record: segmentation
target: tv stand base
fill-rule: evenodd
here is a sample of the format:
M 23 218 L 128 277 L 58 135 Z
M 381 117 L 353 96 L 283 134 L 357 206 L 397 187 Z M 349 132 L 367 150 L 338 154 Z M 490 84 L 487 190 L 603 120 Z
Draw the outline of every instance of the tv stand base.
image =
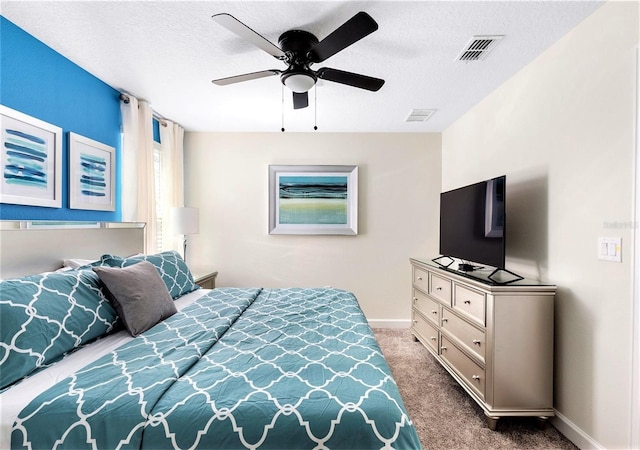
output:
M 501 284 L 507 284 L 524 279 L 525 278 L 515 273 L 505 269 L 495 269 L 488 277 L 488 279 L 496 283 Z M 514 278 L 507 281 L 500 281 L 493 278 L 495 274 L 499 273 L 502 272 L 512 275 Z
M 451 257 L 444 255 L 432 259 L 432 261 L 440 266 L 445 268 L 449 268 L 449 267 L 455 260 Z M 442 258 L 447 258 L 450 260 L 447 264 L 443 264 L 440 260 L 444 259 Z

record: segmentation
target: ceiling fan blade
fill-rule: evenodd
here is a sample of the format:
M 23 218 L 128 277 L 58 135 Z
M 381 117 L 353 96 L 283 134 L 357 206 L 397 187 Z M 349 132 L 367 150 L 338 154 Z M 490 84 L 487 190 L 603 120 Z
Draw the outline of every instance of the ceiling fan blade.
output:
M 293 92 L 293 101 L 294 109 L 301 109 L 307 107 L 309 103 L 308 102 L 308 92 L 301 93 Z
M 385 81 L 382 79 L 376 78 L 354 73 L 330 68 L 321 68 L 316 72 L 316 76 L 322 79 L 372 91 L 377 91 L 384 85 Z
M 281 71 L 274 69 L 270 69 L 272 70 L 267 70 L 255 72 L 239 75 L 218 79 L 212 80 L 212 83 L 222 86 L 251 80 L 280 74 Z
M 361 11 L 335 30 L 312 48 L 309 52 L 311 62 L 322 62 L 340 51 L 368 35 L 378 29 L 378 25 L 372 17 L 365 12 Z
M 231 15 L 226 13 L 222 13 L 211 16 L 215 22 L 241 37 L 266 52 L 279 59 L 284 59 L 285 53 L 278 47 Z

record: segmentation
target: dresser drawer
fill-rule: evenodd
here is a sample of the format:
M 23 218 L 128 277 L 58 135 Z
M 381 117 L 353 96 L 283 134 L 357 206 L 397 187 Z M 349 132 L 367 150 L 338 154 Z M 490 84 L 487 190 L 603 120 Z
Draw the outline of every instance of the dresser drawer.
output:
M 433 322 L 434 325 L 438 326 L 440 323 L 440 307 L 439 303 L 420 291 L 413 289 L 413 302 L 414 308 L 418 310 L 428 319 Z
M 484 363 L 485 359 L 485 332 L 456 315 L 448 310 L 443 308 L 441 322 L 441 329 L 445 331 L 453 339 L 454 339 L 482 362 Z
M 424 292 L 428 292 L 428 272 L 424 270 L 414 266 L 413 269 L 413 285 Z
M 429 294 L 436 298 L 444 303 L 449 306 L 451 305 L 451 281 L 435 274 L 431 273 L 430 275 Z
M 448 339 L 442 334 L 440 352 L 441 356 L 448 364 L 452 368 L 463 378 L 467 385 L 471 388 L 484 399 L 485 385 L 485 374 L 484 369 L 473 361 L 460 350 Z
M 413 317 L 413 330 L 421 337 L 423 342 L 430 347 L 437 353 L 438 351 L 438 332 L 436 328 L 418 312 L 414 308 Z
M 486 296 L 483 292 L 473 290 L 458 284 L 455 284 L 454 289 L 453 308 L 468 317 L 485 326 Z

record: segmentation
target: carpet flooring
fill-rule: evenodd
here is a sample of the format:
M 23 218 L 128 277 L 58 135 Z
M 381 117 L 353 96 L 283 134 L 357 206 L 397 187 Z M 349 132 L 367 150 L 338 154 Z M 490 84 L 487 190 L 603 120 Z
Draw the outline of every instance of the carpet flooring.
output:
M 374 329 L 375 336 L 388 362 L 398 386 L 406 407 L 417 430 L 423 449 L 569 449 L 574 450 L 578 448 L 562 435 L 550 424 L 540 426 L 537 418 L 503 418 L 499 421 L 497 431 L 492 431 L 487 427 L 484 412 L 420 343 L 414 341 L 408 329 Z

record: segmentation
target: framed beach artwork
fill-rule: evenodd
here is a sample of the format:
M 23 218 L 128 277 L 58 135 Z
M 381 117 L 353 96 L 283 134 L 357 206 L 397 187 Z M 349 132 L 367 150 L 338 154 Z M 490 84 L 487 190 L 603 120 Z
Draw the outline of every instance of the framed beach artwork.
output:
M 357 235 L 358 201 L 358 167 L 339 165 L 312 165 L 308 166 L 272 165 L 269 169 L 269 234 Z
M 0 137 L 1 143 L 0 172 L 1 176 L 0 185 L 0 203 L 58 208 L 62 208 L 62 128 L 53 125 L 0 104 Z
M 70 184 L 69 188 L 70 208 L 75 209 L 109 211 L 115 211 L 115 175 L 116 165 L 114 148 L 72 132 L 69 132 L 69 146 Z

